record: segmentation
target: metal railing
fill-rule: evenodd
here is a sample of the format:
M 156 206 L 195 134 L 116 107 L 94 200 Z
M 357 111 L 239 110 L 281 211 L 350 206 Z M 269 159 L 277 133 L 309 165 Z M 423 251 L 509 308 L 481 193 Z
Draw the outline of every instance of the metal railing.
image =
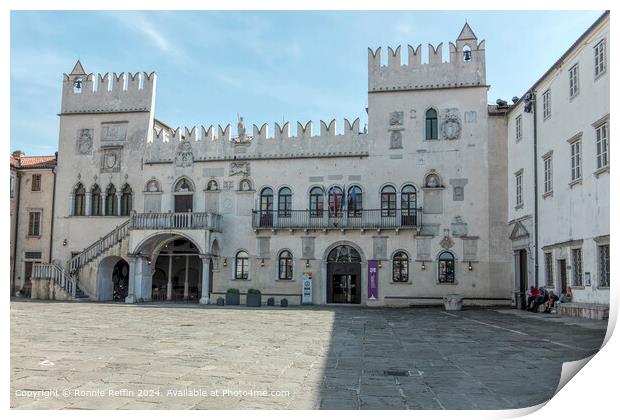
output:
M 50 280 L 61 287 L 74 298 L 76 296 L 77 286 L 77 281 L 61 267 L 50 263 L 39 263 L 33 265 L 32 274 L 32 279 Z
M 131 229 L 142 230 L 149 229 L 203 229 L 221 232 L 222 216 L 214 213 L 204 212 L 184 212 L 182 213 L 136 213 L 131 216 Z
M 123 223 L 88 247 L 72 258 L 69 261 L 68 265 L 70 273 L 74 273 L 89 262 L 96 258 L 107 250 L 120 242 L 129 235 L 130 225 L 131 219 L 129 219 Z
M 257 229 L 419 229 L 421 225 L 421 207 L 412 209 L 385 209 L 327 210 L 300 210 L 270 211 L 252 210 L 252 228 Z

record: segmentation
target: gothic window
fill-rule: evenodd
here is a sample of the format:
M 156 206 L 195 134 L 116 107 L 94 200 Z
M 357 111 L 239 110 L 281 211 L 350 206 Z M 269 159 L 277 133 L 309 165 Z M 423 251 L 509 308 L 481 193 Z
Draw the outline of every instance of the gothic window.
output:
M 425 136 L 426 140 L 434 140 L 438 139 L 438 128 L 437 111 L 432 108 L 426 111 L 425 128 Z
M 278 195 L 278 218 L 290 218 L 292 214 L 292 194 L 291 189 L 287 187 L 284 187 L 279 190 Z
M 443 251 L 438 258 L 438 283 L 455 283 L 455 263 L 454 256 L 451 252 L 447 251 Z
M 105 216 L 113 216 L 117 214 L 117 207 L 116 188 L 111 183 L 106 190 L 105 207 Z
M 322 188 L 318 187 L 315 187 L 311 189 L 309 197 L 309 201 L 310 217 L 322 217 L 324 208 L 324 193 Z
M 102 216 L 102 193 L 101 188 L 96 183 L 91 190 L 91 216 Z
M 251 182 L 247 179 L 244 179 L 240 181 L 239 186 L 239 190 L 242 191 L 250 191 L 252 190 L 252 186 Z
M 210 180 L 207 184 L 207 191 L 218 191 L 218 184 L 216 180 Z
M 353 186 L 349 188 L 348 193 L 347 205 L 348 211 L 348 217 L 362 217 L 363 202 L 362 189 L 358 186 Z
M 396 201 L 397 203 L 396 189 L 392 186 L 385 186 L 381 191 L 381 217 L 396 217 Z
M 174 190 L 176 192 L 184 193 L 185 192 L 193 192 L 194 190 L 193 185 L 185 178 L 181 178 L 176 184 Z
M 129 216 L 132 210 L 132 191 L 131 187 L 127 184 L 125 184 L 122 190 L 121 201 L 121 216 Z
M 402 224 L 406 226 L 415 226 L 417 221 L 417 193 L 416 188 L 412 185 L 405 185 L 401 191 L 401 212 Z
M 249 257 L 247 252 L 242 250 L 237 253 L 235 257 L 235 279 L 248 279 L 249 267 Z
M 342 216 L 342 210 L 344 203 L 343 196 L 343 192 L 342 187 L 334 186 L 329 189 L 328 195 L 329 207 L 330 217 L 338 217 Z
M 408 282 L 409 280 L 408 272 L 409 264 L 409 258 L 406 252 L 400 251 L 394 254 L 392 263 L 393 273 L 393 282 Z
M 293 257 L 291 252 L 287 250 L 283 250 L 285 251 L 280 252 L 278 260 L 279 261 L 278 278 L 280 280 L 293 280 Z
M 73 216 L 85 216 L 85 190 L 84 186 L 80 183 L 74 188 L 74 197 Z

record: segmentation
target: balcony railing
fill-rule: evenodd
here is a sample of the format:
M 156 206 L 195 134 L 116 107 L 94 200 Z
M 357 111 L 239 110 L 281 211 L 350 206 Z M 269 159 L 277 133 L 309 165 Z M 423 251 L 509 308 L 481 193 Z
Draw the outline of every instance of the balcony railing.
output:
M 222 216 L 214 213 L 200 212 L 185 212 L 183 213 L 136 213 L 131 216 L 131 228 L 136 230 L 175 229 L 203 229 L 221 232 Z
M 327 210 L 300 210 L 266 211 L 253 210 L 252 225 L 254 229 L 417 229 L 421 228 L 421 207 L 412 209 L 376 209 L 341 210 L 337 211 Z

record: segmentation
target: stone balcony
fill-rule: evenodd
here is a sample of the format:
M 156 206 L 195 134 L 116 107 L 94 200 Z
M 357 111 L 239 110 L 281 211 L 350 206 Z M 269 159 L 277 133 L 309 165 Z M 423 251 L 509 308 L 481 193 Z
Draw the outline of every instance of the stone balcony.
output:
M 192 212 L 174 213 L 134 213 L 131 217 L 131 230 L 177 230 L 181 229 L 206 230 L 217 232 L 221 232 L 222 220 L 222 216 L 218 214 L 206 212 Z

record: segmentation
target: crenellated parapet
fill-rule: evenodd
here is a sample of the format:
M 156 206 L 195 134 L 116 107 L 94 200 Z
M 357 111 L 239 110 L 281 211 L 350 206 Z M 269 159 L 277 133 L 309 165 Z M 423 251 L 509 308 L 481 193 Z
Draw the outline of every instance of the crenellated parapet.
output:
M 443 62 L 443 42 L 435 46 L 428 44 L 428 53 L 426 63 L 422 62 L 422 48 L 421 44 L 416 47 L 408 45 L 407 52 L 407 64 L 402 64 L 401 47 L 393 48 L 388 46 L 386 65 L 382 64 L 382 51 L 381 47 L 374 50 L 368 48 L 368 88 L 370 92 L 448 88 L 480 86 L 486 86 L 485 45 L 484 39 L 480 43 L 467 23 L 466 23 L 455 43 L 449 42 L 449 58 L 448 62 Z
M 179 153 L 191 153 L 193 162 L 244 159 L 280 159 L 322 157 L 368 156 L 368 135 L 359 131 L 359 118 L 351 122 L 345 118 L 342 134 L 337 134 L 336 119 L 328 122 L 320 121 L 320 132 L 314 136 L 312 121 L 303 124 L 297 121 L 295 135 L 292 135 L 290 122 L 274 123 L 270 132 L 268 124 L 253 125 L 253 135 L 244 137 L 231 137 L 231 125 L 218 126 L 217 131 L 214 126 L 170 129 L 166 128 L 154 129 L 152 141 L 147 143 L 145 153 L 145 163 L 175 163 Z
M 124 73 L 86 74 L 79 60 L 70 74 L 63 74 L 63 84 L 61 114 L 94 113 L 133 112 L 150 112 L 154 107 L 157 74 L 153 73 Z

